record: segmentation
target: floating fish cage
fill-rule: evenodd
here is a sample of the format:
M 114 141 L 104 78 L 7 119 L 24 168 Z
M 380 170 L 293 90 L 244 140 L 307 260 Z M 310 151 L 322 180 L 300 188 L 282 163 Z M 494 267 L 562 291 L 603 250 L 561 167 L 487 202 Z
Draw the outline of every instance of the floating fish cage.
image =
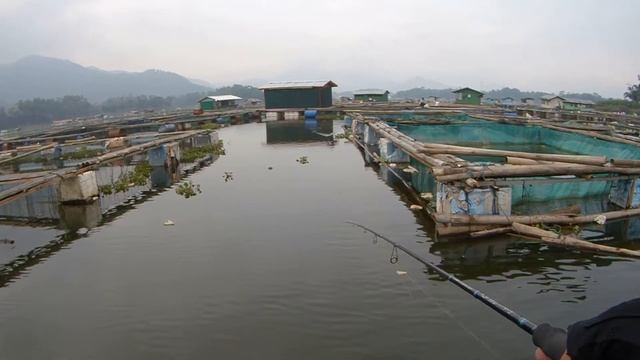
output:
M 353 115 L 352 131 L 360 144 L 375 155 L 382 165 L 413 169 L 409 172 L 397 171 L 416 193 L 429 200 L 424 206 L 431 214 L 442 233 L 458 234 L 506 224 L 514 217 L 530 224 L 545 222 L 566 224 L 605 223 L 609 214 L 611 219 L 640 215 L 640 183 L 640 143 L 613 140 L 604 135 L 595 135 L 585 132 L 567 130 L 547 123 L 533 124 L 517 124 L 478 118 L 463 114 L 419 114 L 401 113 L 372 117 Z M 559 208 L 570 207 L 579 209 L 572 214 L 555 215 Z M 531 218 L 536 215 L 543 215 L 541 219 Z

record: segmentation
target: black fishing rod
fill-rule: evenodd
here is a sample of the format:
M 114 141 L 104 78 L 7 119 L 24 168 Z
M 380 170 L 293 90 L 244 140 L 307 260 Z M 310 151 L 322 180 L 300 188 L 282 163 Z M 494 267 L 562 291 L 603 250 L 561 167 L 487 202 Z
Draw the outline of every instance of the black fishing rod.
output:
M 436 272 L 444 278 L 457 286 L 497 312 L 501 315 L 517 325 L 520 328 L 530 334 L 532 334 L 537 325 L 525 318 L 476 289 L 470 286 L 453 275 L 447 272 L 438 266 L 400 244 L 397 243 L 367 227 L 351 221 L 347 221 L 347 223 L 358 227 L 372 234 L 378 238 L 385 240 L 396 248 L 401 250 L 407 254 Z

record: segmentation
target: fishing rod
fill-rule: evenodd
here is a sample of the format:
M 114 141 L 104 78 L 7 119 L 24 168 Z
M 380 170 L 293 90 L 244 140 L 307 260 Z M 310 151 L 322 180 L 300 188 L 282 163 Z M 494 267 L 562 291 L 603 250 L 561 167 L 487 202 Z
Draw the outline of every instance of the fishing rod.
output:
M 380 238 L 394 246 L 394 249 L 399 249 L 436 272 L 450 282 L 454 284 L 480 301 L 501 315 L 517 325 L 517 326 L 531 335 L 537 326 L 537 325 L 510 309 L 459 279 L 428 260 L 400 244 L 382 235 L 367 227 L 351 221 L 347 221 L 346 223 L 356 226 L 372 234 L 377 238 Z M 394 257 L 397 259 L 397 255 Z

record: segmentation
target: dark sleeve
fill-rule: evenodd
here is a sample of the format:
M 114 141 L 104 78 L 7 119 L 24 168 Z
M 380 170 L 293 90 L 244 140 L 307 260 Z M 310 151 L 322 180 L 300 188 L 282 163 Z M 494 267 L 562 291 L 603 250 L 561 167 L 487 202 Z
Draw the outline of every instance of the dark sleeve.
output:
M 623 359 L 640 359 L 640 299 L 635 299 L 616 306 L 593 318 L 575 323 L 569 327 L 567 341 L 567 352 L 573 360 L 608 359 L 612 360 Z

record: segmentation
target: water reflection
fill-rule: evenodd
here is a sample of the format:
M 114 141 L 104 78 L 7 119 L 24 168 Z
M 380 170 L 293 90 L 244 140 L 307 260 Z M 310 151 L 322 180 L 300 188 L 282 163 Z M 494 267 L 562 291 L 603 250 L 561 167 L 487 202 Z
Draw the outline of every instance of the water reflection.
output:
M 90 234 L 89 230 L 99 227 L 116 220 L 140 204 L 158 195 L 162 191 L 152 190 L 148 190 L 138 193 L 103 213 L 103 203 L 99 201 L 84 205 L 61 205 L 59 209 L 60 221 L 55 226 L 64 231 L 52 239 L 30 249 L 26 253 L 22 253 L 0 266 L 0 287 L 4 287 L 16 277 L 23 273 L 29 268 L 45 260 L 60 250 L 68 246 L 73 242 Z M 34 222 L 26 222 L 22 223 L 1 219 L 0 225 L 11 225 L 15 233 L 21 233 L 16 227 L 23 226 L 30 228 L 34 227 Z M 16 240 L 19 242 L 29 237 L 17 235 Z M 126 196 L 125 193 L 119 196 Z
M 157 166 L 152 168 L 148 181 L 143 185 L 129 185 L 125 190 L 102 194 L 94 201 L 87 204 L 62 204 L 58 202 L 59 196 L 57 186 L 48 186 L 4 205 L 0 207 L 0 228 L 7 227 L 6 232 L 13 234 L 0 243 L 0 287 L 5 286 L 29 268 L 45 260 L 74 241 L 86 236 L 91 230 L 113 221 L 141 203 L 150 199 L 188 176 L 190 172 L 212 163 L 219 157 L 215 156 L 195 163 L 175 164 L 175 166 Z M 107 166 L 103 166 L 96 170 L 97 186 L 111 184 L 134 171 L 136 164 L 146 161 L 146 154 L 140 154 L 127 158 L 118 160 Z M 0 187 L 1 192 L 17 183 L 2 183 Z
M 631 261 L 628 259 L 604 254 L 590 253 L 549 246 L 543 243 L 527 241 L 507 235 L 488 239 L 444 238 L 436 236 L 434 221 L 424 212 L 413 212 L 417 222 L 422 225 L 422 229 L 427 235 L 425 244 L 421 241 L 416 241 L 417 246 L 424 246 L 424 251 L 438 257 L 442 268 L 463 280 L 475 280 L 490 283 L 511 281 L 522 278 L 525 285 L 538 288 L 537 293 L 557 292 L 561 302 L 580 302 L 587 299 L 586 292 L 591 282 L 590 270 L 599 267 L 606 267 L 618 262 Z M 640 218 L 609 222 L 603 226 L 595 224 L 586 226 L 582 233 L 583 237 L 612 246 L 640 249 L 640 242 L 632 241 L 640 237 Z M 413 177 L 409 174 L 378 164 L 369 152 L 362 151 L 364 163 L 375 171 L 378 177 L 390 186 L 407 207 L 415 203 L 415 193 L 408 190 L 406 184 L 410 185 Z M 599 209 L 603 206 L 600 198 L 595 201 L 582 204 L 584 208 L 593 207 Z M 432 280 L 443 281 L 437 274 L 426 271 Z M 370 151 L 376 151 L 374 146 Z
M 267 144 L 297 143 L 314 142 L 334 142 L 333 131 L 333 120 L 324 120 L 306 119 L 304 120 L 290 120 L 269 122 L 265 123 Z

